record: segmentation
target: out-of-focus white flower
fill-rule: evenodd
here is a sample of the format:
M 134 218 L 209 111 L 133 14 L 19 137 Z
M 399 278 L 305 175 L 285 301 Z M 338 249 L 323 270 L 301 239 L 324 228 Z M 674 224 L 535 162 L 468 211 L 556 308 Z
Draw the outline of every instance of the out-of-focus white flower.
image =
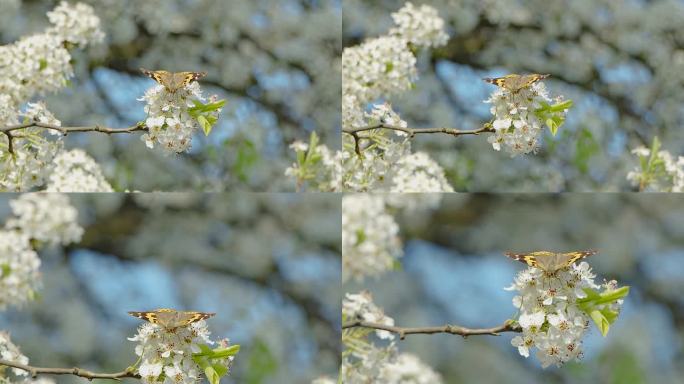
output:
M 312 384 L 337 384 L 337 380 L 335 380 L 329 377 L 325 376 L 314 379 L 311 383 Z
M 52 170 L 48 176 L 47 191 L 50 192 L 113 192 L 111 185 L 106 180 L 103 175 L 100 166 L 84 151 L 80 149 L 76 149 L 69 151 L 63 151 L 53 159 Z
M 485 102 L 492 104 L 490 111 L 494 117 L 492 127 L 496 132 L 487 139 L 498 152 L 503 148 L 513 156 L 537 151 L 544 124 L 534 112 L 545 103 L 551 103 L 547 90 L 542 82 L 537 82 L 526 88 L 521 89 L 515 92 L 502 88 L 497 88 Z M 564 116 L 566 111 L 556 113 Z
M 63 141 L 53 141 L 45 139 L 36 127 L 22 130 L 22 137 L 13 139 L 13 153 L 8 152 L 8 141 L 5 135 L 0 136 L 0 190 L 9 191 L 25 191 L 35 187 L 43 185 L 51 169 L 50 165 L 56 155 L 63 147 Z
M 78 212 L 70 203 L 69 199 L 66 195 L 55 193 L 27 193 L 9 202 L 15 217 L 7 220 L 6 227 L 13 229 L 30 238 L 53 245 L 59 244 L 66 245 L 80 240 L 84 230 L 77 222 Z
M 26 365 L 30 361 L 27 357 L 23 355 L 17 346 L 12 343 L 9 333 L 4 331 L 0 331 L 0 359 L 6 360 L 12 362 L 18 363 Z M 19 376 L 28 376 L 28 372 L 17 368 L 12 368 L 11 370 L 14 375 Z M 2 377 L 0 377 L 0 382 L 2 381 Z
M 47 13 L 48 19 L 54 26 L 47 31 L 59 37 L 63 40 L 80 46 L 84 46 L 89 43 L 99 43 L 103 41 L 105 36 L 100 27 L 100 19 L 96 16 L 93 8 L 89 5 L 82 3 L 77 3 L 73 5 L 63 1 L 52 11 Z
M 342 202 L 342 249 L 343 281 L 353 278 L 359 280 L 368 276 L 376 276 L 393 268 L 396 260 L 403 255 L 401 244 L 398 234 L 399 228 L 392 215 L 387 212 L 383 198 L 379 196 L 364 194 L 344 196 Z
M 651 160 L 651 149 L 641 146 L 630 151 L 641 158 L 641 164 L 646 164 L 645 168 L 641 165 L 635 168 L 627 174 L 627 178 L 634 186 L 638 186 L 643 191 L 676 192 L 684 192 L 684 156 L 679 156 L 675 158 L 671 153 L 665 150 L 658 150 L 655 158 Z
M 363 291 L 357 294 L 346 293 L 345 298 L 343 301 L 342 310 L 343 315 L 349 320 L 359 320 L 393 326 L 394 324 L 394 319 L 385 315 L 383 311 L 373 303 L 372 296 L 369 291 Z M 377 336 L 382 339 L 394 340 L 394 334 L 383 330 L 376 330 Z
M 438 192 L 453 192 L 453 189 L 446 179 L 444 170 L 431 158 L 425 152 L 416 152 L 399 159 L 392 171 L 390 192 L 402 193 Z
M 544 369 L 553 364 L 559 366 L 569 361 L 582 358 L 582 339 L 589 326 L 590 317 L 578 307 L 578 300 L 587 296 L 583 288 L 596 289 L 601 287 L 594 282 L 594 276 L 587 262 L 583 262 L 578 265 L 574 263 L 569 269 L 561 269 L 551 274 L 545 272 L 537 268 L 530 267 L 518 273 L 512 286 L 505 289 L 518 291 L 512 303 L 520 312 L 518 322 L 522 329 L 522 335 L 514 337 L 510 342 L 522 356 L 528 357 L 532 348 L 537 348 L 536 356 Z M 619 310 L 622 299 L 608 305 L 615 311 Z M 616 283 L 605 284 L 604 289 L 615 289 Z
M 40 288 L 41 282 L 39 268 L 41 264 L 37 254 L 31 247 L 29 241 L 29 236 L 22 232 L 11 230 L 0 230 L 0 293 L 0 311 L 11 305 L 20 306 L 33 298 L 37 289 Z
M 418 7 L 414 6 L 411 2 L 407 2 L 400 10 L 392 14 L 392 18 L 397 26 L 390 31 L 390 34 L 400 36 L 414 45 L 428 47 L 435 47 L 445 45 L 448 40 L 448 36 L 444 30 L 445 24 L 443 19 L 439 15 L 436 9 L 430 6 L 424 4 Z
M 203 373 L 199 366 L 193 359 L 193 354 L 201 351 L 200 344 L 214 344 L 209 338 L 209 332 L 205 321 L 198 321 L 187 326 L 169 330 L 158 325 L 149 323 L 145 323 L 140 326 L 136 335 L 128 340 L 138 342 L 134 352 L 141 357 L 141 362 L 137 372 L 142 376 L 142 381 L 150 384 L 159 382 L 162 375 L 171 383 L 194 383 L 200 380 Z M 227 359 L 226 364 L 230 364 L 233 359 Z
M 401 353 L 395 357 L 387 360 L 380 368 L 379 378 L 374 383 L 399 384 L 432 384 L 441 383 L 442 379 L 440 375 L 414 355 L 409 353 Z

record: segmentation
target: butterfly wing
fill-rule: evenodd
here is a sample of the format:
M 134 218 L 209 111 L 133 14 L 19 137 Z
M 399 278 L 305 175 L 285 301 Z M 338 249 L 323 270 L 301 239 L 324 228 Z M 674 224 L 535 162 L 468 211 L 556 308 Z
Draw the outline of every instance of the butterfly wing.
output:
M 196 322 L 207 319 L 215 315 L 215 313 L 208 313 L 192 311 L 180 312 L 179 324 L 180 322 L 182 327 L 190 324 Z
M 173 74 L 173 84 L 175 89 L 179 89 L 187 87 L 191 83 L 200 79 L 208 74 L 205 72 L 177 72 Z
M 545 260 L 555 254 L 553 252 L 543 251 L 535 251 L 537 252 L 521 253 L 515 253 L 509 252 L 505 253 L 506 256 L 514 260 L 522 262 L 532 267 L 541 268 L 541 265 L 546 264 Z
M 157 313 L 153 311 L 130 311 L 127 313 L 134 317 L 147 321 L 151 323 L 156 324 L 158 323 L 158 320 Z
M 484 78 L 483 80 L 487 82 L 508 90 L 515 93 L 521 90 L 530 86 L 536 82 L 548 77 L 550 74 L 531 74 L 525 75 L 513 74 L 509 74 L 502 77 L 494 78 Z
M 492 78 L 484 78 L 483 80 L 487 82 L 503 88 L 508 89 L 514 80 L 520 77 L 520 75 L 516 74 L 509 74 L 502 77 Z
M 578 261 L 590 256 L 597 254 L 597 252 L 593 250 L 586 250 L 584 251 L 578 251 L 559 254 L 563 259 L 562 264 L 567 267 Z

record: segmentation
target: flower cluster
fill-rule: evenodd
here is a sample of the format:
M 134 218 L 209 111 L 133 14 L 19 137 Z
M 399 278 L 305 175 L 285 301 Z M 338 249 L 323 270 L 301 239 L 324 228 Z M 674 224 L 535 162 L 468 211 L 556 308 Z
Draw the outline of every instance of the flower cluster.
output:
M 390 104 L 381 100 L 411 90 L 417 78 L 416 58 L 413 49 L 434 47 L 446 44 L 448 37 L 444 31 L 444 22 L 438 15 L 435 9 L 425 5 L 417 7 L 408 2 L 403 8 L 393 15 L 396 25 L 387 35 L 368 40 L 357 46 L 345 48 L 342 55 L 342 125 L 344 129 L 361 128 L 381 124 L 407 128 L 407 123 L 393 110 Z M 405 133 L 380 129 L 358 132 L 359 148 L 353 137 L 347 134 L 343 135 L 343 150 L 334 153 L 326 147 L 310 144 L 306 152 L 299 143 L 293 148 L 297 154 L 297 163 L 286 171 L 287 175 L 296 177 L 299 185 L 307 182 L 320 190 L 348 191 L 427 192 L 453 191 L 445 178 L 443 169 L 426 154 L 413 154 Z
M 35 297 L 35 293 L 40 287 L 41 283 L 39 269 L 41 263 L 36 252 L 31 247 L 29 242 L 30 238 L 25 234 L 17 231 L 7 230 L 0 230 L 0 291 L 3 293 L 0 296 L 0 310 L 5 309 L 9 305 L 20 306 Z
M 149 148 L 154 148 L 155 143 L 165 150 L 171 153 L 178 153 L 186 151 L 190 148 L 192 135 L 197 129 L 202 128 L 207 135 L 216 121 L 225 101 L 216 101 L 216 96 L 210 97 L 209 103 L 205 104 L 200 87 L 197 82 L 192 82 L 187 86 L 179 89 L 174 92 L 170 92 L 163 86 L 159 84 L 147 90 L 145 94 L 140 100 L 145 101 L 146 105 L 144 109 L 147 114 L 146 125 L 150 131 L 141 137 Z
M 8 333 L 0 330 L 0 359 L 26 365 L 29 363 L 29 359 L 24 355 L 21 352 L 17 346 L 13 344 Z M 52 379 L 46 378 L 28 378 L 29 372 L 16 368 L 12 368 L 11 371 L 16 377 L 21 377 L 21 381 L 12 381 L 8 376 L 4 370 L 0 370 L 0 383 L 7 384 L 17 383 L 18 384 L 52 384 L 56 383 Z
M 139 342 L 134 351 L 141 359 L 138 371 L 144 383 L 156 383 L 162 381 L 166 383 L 197 383 L 203 375 L 208 374 L 222 376 L 229 372 L 235 353 L 224 353 L 211 358 L 211 363 L 204 367 L 203 359 L 214 352 L 207 346 L 215 343 L 209 339 L 210 333 L 207 328 L 206 322 L 202 320 L 185 326 L 172 329 L 167 329 L 156 324 L 145 323 L 140 326 L 136 335 L 128 340 Z M 227 340 L 220 340 L 218 351 L 231 351 Z M 209 380 L 213 383 L 218 381 L 212 376 Z M 211 370 L 206 369 L 211 366 Z
M 485 102 L 492 104 L 490 111 L 495 118 L 491 125 L 495 133 L 487 139 L 498 152 L 502 147 L 513 156 L 537 151 L 544 124 L 547 124 L 554 134 L 556 129 L 562 124 L 570 104 L 557 98 L 555 106 L 548 105 L 552 101 L 543 82 L 536 82 L 529 87 L 518 90 L 514 92 L 504 88 L 497 88 Z
M 48 175 L 47 192 L 113 192 L 111 185 L 106 180 L 103 175 L 100 166 L 84 151 L 80 149 L 74 149 L 69 151 L 63 151 L 54 157 L 52 164 L 52 172 Z
M 394 335 L 386 331 L 378 330 L 374 332 L 378 337 L 389 342 L 387 346 L 379 346 L 369 341 L 370 330 L 362 328 L 344 330 L 342 338 L 346 350 L 343 356 L 341 371 L 342 382 L 357 383 L 408 384 L 437 384 L 442 382 L 441 377 L 417 357 L 407 353 L 399 353 L 394 340 Z M 394 325 L 394 320 L 383 313 L 381 309 L 374 304 L 370 293 L 365 291 L 358 294 L 347 294 L 343 302 L 343 321 L 348 321 L 356 319 L 389 325 Z
M 513 338 L 511 344 L 516 347 L 522 356 L 528 357 L 532 348 L 538 349 L 536 355 L 543 368 L 553 364 L 559 366 L 565 363 L 582 357 L 582 339 L 590 324 L 590 320 L 599 315 L 608 321 L 615 320 L 623 299 L 600 300 L 598 305 L 590 304 L 597 289 L 603 288 L 605 292 L 600 295 L 612 294 L 618 286 L 613 280 L 601 286 L 594 282 L 595 277 L 588 263 L 583 262 L 578 265 L 574 264 L 570 267 L 549 273 L 537 268 L 530 267 L 518 273 L 512 286 L 505 289 L 518 291 L 512 303 L 520 312 L 518 322 L 522 329 L 522 335 Z M 605 334 L 608 329 L 600 329 Z
M 342 228 L 343 282 L 352 277 L 359 280 L 367 276 L 376 276 L 393 268 L 397 259 L 402 256 L 401 242 L 398 236 L 399 228 L 392 215 L 387 212 L 385 202 L 382 196 L 364 194 L 344 196 L 342 202 Z
M 77 212 L 70 204 L 68 199 L 65 195 L 55 194 L 25 194 L 9 202 L 14 216 L 8 219 L 4 229 L 0 231 L 0 292 L 0 309 L 4 309 L 9 305 L 15 305 L 19 306 L 32 299 L 41 284 L 39 269 L 41 262 L 36 251 L 31 247 L 37 244 L 34 241 L 50 244 L 68 244 L 79 240 L 84 230 L 76 222 Z
M 60 122 L 46 107 L 44 103 L 29 103 L 35 96 L 57 91 L 65 86 L 69 78 L 73 76 L 73 71 L 69 46 L 82 47 L 89 43 L 96 43 L 102 41 L 104 35 L 100 28 L 100 22 L 91 6 L 79 3 L 72 5 L 62 1 L 48 16 L 52 26 L 41 33 L 25 37 L 14 43 L 0 47 L 0 126 L 4 127 L 16 125 L 29 121 L 33 121 L 60 126 Z M 43 185 L 51 173 L 58 171 L 52 161 L 63 149 L 62 140 L 52 141 L 45 138 L 45 130 L 38 128 L 22 129 L 21 135 L 13 134 L 11 144 L 7 135 L 0 136 L 0 190 L 23 191 Z M 22 112 L 22 107 L 26 102 L 26 107 Z M 49 130 L 53 134 L 59 132 Z
M 62 41 L 71 43 L 80 46 L 102 42 L 105 36 L 100 27 L 100 19 L 96 16 L 92 7 L 82 3 L 78 3 L 73 6 L 63 0 L 53 11 L 47 13 L 47 17 L 53 26 L 48 32 L 60 37 Z
M 61 244 L 66 245 L 80 241 L 84 230 L 78 223 L 78 211 L 70 204 L 69 199 L 66 195 L 55 193 L 27 193 L 9 202 L 14 216 L 8 220 L 6 226 L 20 231 L 31 239 L 53 245 Z
M 639 191 L 684 192 L 684 156 L 675 157 L 665 150 L 660 150 L 660 141 L 655 137 L 651 148 L 639 147 L 631 151 L 640 158 L 640 165 L 628 173 L 627 178 L 633 185 L 638 186 Z
M 362 291 L 361 293 L 355 294 L 346 293 L 342 309 L 344 317 L 349 320 L 353 319 L 392 326 L 394 325 L 394 319 L 385 315 L 383 311 L 378 307 L 375 304 L 369 291 Z M 394 335 L 388 331 L 380 330 L 375 330 L 376 334 L 380 339 L 394 340 Z
M 448 40 L 448 35 L 444 32 L 445 24 L 443 19 L 439 17 L 437 10 L 427 5 L 422 5 L 418 7 L 414 6 L 411 2 L 407 2 L 403 8 L 391 15 L 397 27 L 390 31 L 390 35 L 396 35 L 417 46 L 434 47 L 445 45 Z

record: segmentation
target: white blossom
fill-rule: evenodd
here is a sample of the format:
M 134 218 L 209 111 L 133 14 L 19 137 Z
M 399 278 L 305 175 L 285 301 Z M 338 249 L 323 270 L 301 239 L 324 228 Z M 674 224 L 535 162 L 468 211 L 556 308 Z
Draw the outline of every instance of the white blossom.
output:
M 444 21 L 438 14 L 436 9 L 424 4 L 418 7 L 414 6 L 411 2 L 407 2 L 400 10 L 391 15 L 397 27 L 390 30 L 390 34 L 400 36 L 414 45 L 428 47 L 435 47 L 445 45 L 450 37 L 444 32 L 445 25 Z
M 66 195 L 55 193 L 26 193 L 11 201 L 10 205 L 14 216 L 7 220 L 6 227 L 19 231 L 28 238 L 33 239 L 53 245 L 59 244 L 66 245 L 80 240 L 84 230 L 78 223 L 78 211 L 70 204 L 69 199 Z
M 386 325 L 393 326 L 395 320 L 385 314 L 382 310 L 373 303 L 372 296 L 369 291 L 363 291 L 357 294 L 346 293 L 342 305 L 342 314 L 349 320 L 359 320 Z M 377 336 L 382 339 L 394 340 L 394 334 L 383 330 L 376 330 Z
M 0 230 L 0 293 L 0 310 L 5 310 L 9 305 L 20 306 L 33 299 L 36 291 L 40 288 L 41 284 L 39 269 L 41 263 L 36 252 L 31 247 L 29 242 L 30 238 L 27 234 L 18 231 L 10 230 Z
M 547 90 L 542 82 L 537 82 L 526 88 L 521 89 L 515 92 L 502 88 L 497 88 L 485 102 L 492 104 L 490 111 L 494 117 L 492 125 L 495 133 L 488 138 L 494 149 L 498 151 L 503 148 L 513 156 L 537 151 L 544 124 L 535 113 L 544 103 L 551 103 Z M 558 114 L 565 115 L 566 111 Z
M 150 149 L 157 144 L 166 151 L 172 153 L 178 153 L 186 151 L 190 148 L 192 136 L 200 127 L 199 123 L 195 117 L 191 116 L 190 109 L 195 106 L 194 101 L 205 102 L 198 82 L 193 82 L 188 85 L 173 92 L 169 92 L 163 85 L 156 85 L 146 91 L 145 95 L 139 100 L 146 101 L 145 111 L 148 115 L 145 123 L 150 131 L 140 137 Z M 220 109 L 212 113 L 216 116 L 220 113 Z M 216 100 L 213 96 L 210 101 Z
M 590 317 L 579 308 L 577 300 L 586 297 L 585 288 L 596 289 L 601 287 L 594 282 L 595 277 L 586 261 L 565 269 L 561 269 L 551 274 L 537 268 L 530 267 L 518 273 L 512 286 L 505 289 L 518 291 L 512 303 L 520 312 L 518 322 L 522 329 L 522 334 L 513 338 L 510 343 L 518 349 L 519 354 L 528 358 L 532 349 L 536 349 L 536 355 L 543 368 L 553 365 L 560 366 L 569 361 L 581 359 L 583 353 L 582 339 L 590 324 Z M 622 300 L 609 304 L 612 310 L 619 310 Z M 602 285 L 606 289 L 615 289 L 617 283 L 612 282 Z
M 654 160 L 659 165 L 652 165 L 653 169 L 644 169 L 640 166 L 636 167 L 627 174 L 627 178 L 634 186 L 638 186 L 642 190 L 668 192 L 684 192 L 684 156 L 679 156 L 675 158 L 671 153 L 665 150 L 658 150 Z M 651 155 L 651 150 L 643 146 L 632 149 L 632 153 L 639 156 L 646 163 Z
M 394 264 L 403 253 L 398 235 L 399 228 L 392 215 L 387 212 L 384 200 L 381 196 L 365 194 L 343 196 L 342 204 L 342 251 L 343 281 L 353 278 L 359 280 L 368 276 L 376 276 L 393 268 Z
M 89 5 L 82 3 L 77 3 L 73 5 L 63 1 L 52 11 L 47 13 L 48 20 L 54 25 L 48 32 L 60 37 L 62 41 L 69 42 L 80 46 L 84 46 L 90 43 L 99 43 L 103 41 L 105 36 L 100 27 L 100 19 L 96 16 L 93 8 Z
M 52 170 L 48 177 L 46 190 L 49 192 L 113 192 L 111 185 L 106 180 L 103 175 L 100 166 L 84 151 L 80 149 L 72 149 L 74 150 L 60 152 L 54 159 L 52 163 Z
M 165 383 L 193 383 L 198 382 L 204 373 L 193 359 L 193 353 L 200 352 L 200 344 L 209 345 L 214 343 L 209 338 L 209 332 L 205 321 L 199 321 L 185 326 L 170 330 L 155 324 L 145 323 L 140 326 L 136 335 L 128 340 L 139 342 L 134 351 L 141 359 L 138 371 L 144 383 L 155 383 L 159 381 L 162 374 L 166 377 Z M 223 363 L 228 367 L 232 361 L 230 357 Z M 219 345 L 226 346 L 227 341 L 221 341 Z

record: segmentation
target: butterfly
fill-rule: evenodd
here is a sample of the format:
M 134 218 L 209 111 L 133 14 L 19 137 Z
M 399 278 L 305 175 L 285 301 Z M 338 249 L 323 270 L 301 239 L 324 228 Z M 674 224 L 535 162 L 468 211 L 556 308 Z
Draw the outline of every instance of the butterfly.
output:
M 509 74 L 502 77 L 494 78 L 484 78 L 483 80 L 489 83 L 496 85 L 509 91 L 512 93 L 516 93 L 523 89 L 527 88 L 536 82 L 551 76 L 548 74 L 531 74 L 525 75 Z
M 141 72 L 154 80 L 158 83 L 164 86 L 169 93 L 174 93 L 178 90 L 186 87 L 192 82 L 206 76 L 208 72 L 170 72 L 162 70 L 149 70 L 141 68 Z
M 526 253 L 514 253 L 508 252 L 504 254 L 512 259 L 525 263 L 532 267 L 538 268 L 549 274 L 552 274 L 559 270 L 570 267 L 574 263 L 585 258 L 596 254 L 598 252 L 591 250 L 587 250 L 585 251 L 579 251 L 564 253 L 545 251 L 538 251 Z
M 215 313 L 208 313 L 192 311 L 179 311 L 167 308 L 162 308 L 151 311 L 135 312 L 136 311 L 127 312 L 132 316 L 142 319 L 151 323 L 156 324 L 168 330 L 174 330 L 180 327 L 184 327 L 192 323 L 209 318 L 215 315 Z

